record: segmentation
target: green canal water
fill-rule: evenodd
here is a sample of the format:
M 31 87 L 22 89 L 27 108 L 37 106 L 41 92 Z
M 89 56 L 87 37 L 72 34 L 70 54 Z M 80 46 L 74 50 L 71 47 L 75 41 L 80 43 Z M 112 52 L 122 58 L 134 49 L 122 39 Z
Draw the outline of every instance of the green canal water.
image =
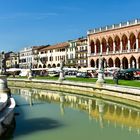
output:
M 8 140 L 140 140 L 140 109 L 132 106 L 100 99 L 87 97 L 78 95 L 74 95 L 66 93 L 52 91 L 29 89 L 22 89 L 12 88 L 11 90 L 17 104 L 15 111 L 16 117 L 15 115 L 16 124 L 15 129 L 12 135 Z

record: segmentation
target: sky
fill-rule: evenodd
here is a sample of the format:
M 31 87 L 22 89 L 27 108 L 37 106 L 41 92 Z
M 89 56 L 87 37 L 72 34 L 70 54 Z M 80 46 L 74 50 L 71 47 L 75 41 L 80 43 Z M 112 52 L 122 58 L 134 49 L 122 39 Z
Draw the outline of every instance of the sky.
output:
M 140 18 L 140 13 L 139 9 L 140 5 L 140 0 L 0 0 L 0 51 L 14 51 L 16 52 L 21 50 L 26 47 L 45 45 L 49 44 L 53 44 L 79 38 L 79 37 L 86 36 L 88 30 L 108 25 L 116 24 L 122 22 L 135 19 Z

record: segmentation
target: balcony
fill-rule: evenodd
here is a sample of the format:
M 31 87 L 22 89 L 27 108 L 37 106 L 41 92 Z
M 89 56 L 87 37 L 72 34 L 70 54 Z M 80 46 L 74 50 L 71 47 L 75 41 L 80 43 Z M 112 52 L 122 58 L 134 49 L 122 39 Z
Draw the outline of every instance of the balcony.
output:
M 76 50 L 76 53 L 84 53 L 85 52 L 86 54 L 87 50 L 87 49 L 83 50 Z
M 77 63 L 77 66 L 83 67 L 87 67 L 89 65 L 86 63 Z
M 76 58 L 67 58 L 67 61 L 75 61 Z
M 140 52 L 140 48 L 138 49 L 137 49 L 124 50 L 120 51 L 122 50 L 112 51 L 100 53 L 95 53 L 97 54 L 93 53 L 89 54 L 88 56 L 93 57 L 102 55 L 103 56 L 111 55 L 122 54 L 136 53 Z
M 82 57 L 76 57 L 77 60 L 84 60 L 88 58 L 89 57 L 86 56 Z

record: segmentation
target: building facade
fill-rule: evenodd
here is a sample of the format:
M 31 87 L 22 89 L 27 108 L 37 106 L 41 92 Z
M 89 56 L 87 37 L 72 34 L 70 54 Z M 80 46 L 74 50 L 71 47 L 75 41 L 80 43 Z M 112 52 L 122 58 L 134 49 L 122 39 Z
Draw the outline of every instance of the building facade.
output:
M 60 62 L 62 59 L 65 63 L 67 60 L 67 56 L 66 58 L 67 54 L 66 56 L 67 52 L 67 48 L 69 47 L 69 43 L 67 42 L 62 42 L 64 43 L 54 44 L 56 45 L 51 45 L 42 49 L 39 50 L 39 55 L 38 53 L 39 58 L 42 62 L 42 66 L 41 64 L 37 67 L 41 68 L 45 68 L 47 67 L 49 68 L 54 67 L 52 68 L 59 67 L 60 67 Z
M 99 57 L 101 54 L 104 60 L 104 67 L 119 67 L 123 69 L 132 68 L 140 68 L 140 20 L 132 20 L 134 21 L 123 22 L 125 23 L 115 24 L 110 26 L 102 27 L 97 29 L 91 30 L 88 31 L 88 37 L 87 35 L 88 41 L 88 66 L 91 67 L 97 67 L 98 69 Z
M 6 58 L 6 68 L 19 68 L 19 53 L 11 52 L 9 52 L 5 54 Z
M 88 66 L 87 50 L 87 38 L 85 37 L 81 38 L 80 37 L 77 41 L 76 50 L 76 62 L 77 68 L 83 68 Z
M 29 68 L 30 66 L 33 62 L 33 47 L 29 47 L 31 48 L 25 48 L 19 52 L 19 67 L 22 68 Z
M 72 68 L 76 67 L 76 50 L 77 42 L 76 41 L 78 40 L 69 40 L 71 41 L 67 41 L 69 42 L 69 46 L 67 47 L 66 56 L 66 60 L 67 58 L 66 63 L 65 65 L 70 68 Z

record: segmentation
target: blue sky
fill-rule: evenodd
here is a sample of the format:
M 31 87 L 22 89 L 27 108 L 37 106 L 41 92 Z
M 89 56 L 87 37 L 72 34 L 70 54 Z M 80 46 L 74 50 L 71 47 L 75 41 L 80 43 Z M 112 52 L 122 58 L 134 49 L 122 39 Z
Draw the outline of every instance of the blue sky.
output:
M 18 51 L 25 47 L 28 47 L 36 45 L 41 45 L 52 44 L 78 38 L 86 35 L 87 30 L 92 29 L 103 26 L 121 22 L 134 19 L 136 18 L 140 18 L 140 14 L 139 10 L 140 4 L 140 0 L 0 0 L 0 51 Z

